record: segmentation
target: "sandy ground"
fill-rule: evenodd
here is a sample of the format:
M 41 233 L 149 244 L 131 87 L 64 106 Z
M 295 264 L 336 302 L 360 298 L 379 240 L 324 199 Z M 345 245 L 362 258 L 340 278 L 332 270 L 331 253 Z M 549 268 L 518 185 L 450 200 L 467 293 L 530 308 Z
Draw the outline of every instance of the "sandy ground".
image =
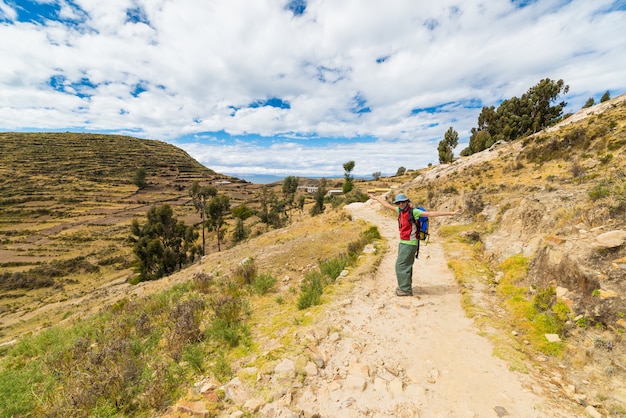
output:
M 375 277 L 358 282 L 351 299 L 342 303 L 340 309 L 329 313 L 329 321 L 339 328 L 341 337 L 323 342 L 319 348 L 327 359 L 326 366 L 316 385 L 303 387 L 299 403 L 303 410 L 315 411 L 323 417 L 548 417 L 571 417 L 577 415 L 556 404 L 530 376 L 511 371 L 504 361 L 492 355 L 493 348 L 489 340 L 478 335 L 472 320 L 466 317 L 460 303 L 460 294 L 452 273 L 448 268 L 442 248 L 435 238 L 421 248 L 420 255 L 414 266 L 413 297 L 395 297 L 396 280 L 394 268 L 398 242 L 396 220 L 381 213 L 379 204 L 370 200 L 366 203 L 357 203 L 346 207 L 356 219 L 364 219 L 378 226 L 382 235 L 389 240 L 389 247 Z

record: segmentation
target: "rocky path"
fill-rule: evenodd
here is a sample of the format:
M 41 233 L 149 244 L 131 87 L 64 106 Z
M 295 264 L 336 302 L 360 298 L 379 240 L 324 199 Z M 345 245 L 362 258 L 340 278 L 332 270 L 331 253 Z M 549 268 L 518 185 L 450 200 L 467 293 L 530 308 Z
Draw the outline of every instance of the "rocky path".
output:
M 294 397 L 292 404 L 309 416 L 338 417 L 572 417 L 572 413 L 563 411 L 542 395 L 542 388 L 531 381 L 531 377 L 510 371 L 505 362 L 493 356 L 490 341 L 478 335 L 472 320 L 465 317 L 460 302 L 460 294 L 441 247 L 435 239 L 422 248 L 414 269 L 413 297 L 397 297 L 394 293 L 396 285 L 394 266 L 397 250 L 396 219 L 381 215 L 375 202 L 351 204 L 348 209 L 354 216 L 377 225 L 382 235 L 389 240 L 389 248 L 375 277 L 359 281 L 351 298 L 340 302 L 338 308 L 329 310 L 327 321 L 339 330 L 312 347 L 325 367 L 312 367 L 303 386 Z

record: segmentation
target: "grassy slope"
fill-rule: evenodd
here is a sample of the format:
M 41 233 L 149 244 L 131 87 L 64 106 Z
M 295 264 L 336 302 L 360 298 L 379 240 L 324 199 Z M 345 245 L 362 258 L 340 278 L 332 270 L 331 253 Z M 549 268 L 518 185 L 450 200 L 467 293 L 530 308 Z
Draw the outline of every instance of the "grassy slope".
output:
M 242 363 L 269 370 L 288 352 L 304 363 L 301 344 L 295 337 L 316 327 L 315 318 L 324 314 L 324 304 L 300 311 L 296 308 L 302 279 L 319 268 L 318 262 L 345 254 L 350 244 L 360 239 L 367 226 L 338 211 L 311 218 L 307 216 L 289 227 L 269 232 L 230 249 L 208 255 L 202 262 L 161 280 L 122 287 L 116 292 L 86 301 L 83 310 L 95 303 L 102 308 L 94 315 L 70 314 L 62 326 L 50 327 L 33 337 L 22 338 L 15 347 L 3 347 L 0 351 L 0 399 L 15 415 L 45 412 L 51 416 L 67 416 L 66 414 L 111 416 L 121 413 L 136 416 L 151 416 L 173 402 L 199 379 L 208 376 L 216 381 L 227 382 Z M 252 257 L 258 276 L 272 277 L 276 282 L 266 294 L 259 294 L 239 276 L 241 260 Z M 357 264 L 350 267 L 352 281 L 372 271 L 380 254 L 359 259 Z M 324 291 L 322 302 L 345 293 L 352 285 L 348 279 Z M 211 408 L 221 408 L 221 399 L 206 399 Z M 18 393 L 13 388 L 17 386 L 24 389 Z
M 221 192 L 229 194 L 233 205 L 252 200 L 257 188 L 240 180 L 221 175 L 201 165 L 182 150 L 163 142 L 118 136 L 64 133 L 0 133 L 0 274 L 27 271 L 53 261 L 65 261 L 69 264 L 61 268 L 61 276 L 54 280 L 54 286 L 26 291 L 21 288 L 0 293 L 0 341 L 11 339 L 15 334 L 46 324 L 56 323 L 60 317 L 50 314 L 44 319 L 35 317 L 35 312 L 51 304 L 89 294 L 92 290 L 116 281 L 124 281 L 132 275 L 132 249 L 126 240 L 129 235 L 129 225 L 133 218 L 140 219 L 151 205 L 167 203 L 175 207 L 175 215 L 189 224 L 200 220 L 189 204 L 188 188 L 194 180 L 203 184 L 226 179 L 231 184 L 219 186 Z M 148 186 L 140 192 L 132 182 L 137 168 L 146 168 Z M 87 268 L 76 268 L 77 259 L 85 258 Z

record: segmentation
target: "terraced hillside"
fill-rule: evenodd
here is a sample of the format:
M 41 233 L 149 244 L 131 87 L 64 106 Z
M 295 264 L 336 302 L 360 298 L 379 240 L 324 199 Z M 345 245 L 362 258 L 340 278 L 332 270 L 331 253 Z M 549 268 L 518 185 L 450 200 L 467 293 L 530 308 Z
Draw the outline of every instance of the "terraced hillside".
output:
M 140 218 L 153 205 L 167 203 L 174 207 L 176 216 L 188 224 L 197 223 L 200 219 L 189 202 L 189 186 L 193 181 L 216 184 L 220 192 L 228 194 L 233 206 L 254 200 L 259 187 L 238 179 L 219 174 L 201 165 L 182 150 L 164 142 L 119 136 L 66 133 L 0 133 L 0 278 L 0 340 L 10 337 L 5 328 L 19 328 L 32 322 L 27 311 L 34 311 L 57 301 L 74 298 L 112 281 L 127 280 L 132 274 L 132 248 L 128 241 L 129 226 L 133 218 Z M 133 182 L 139 168 L 145 169 L 147 186 L 140 190 Z M 25 272 L 30 272 L 31 279 L 29 283 L 19 282 Z M 59 318 L 47 318 L 53 323 Z

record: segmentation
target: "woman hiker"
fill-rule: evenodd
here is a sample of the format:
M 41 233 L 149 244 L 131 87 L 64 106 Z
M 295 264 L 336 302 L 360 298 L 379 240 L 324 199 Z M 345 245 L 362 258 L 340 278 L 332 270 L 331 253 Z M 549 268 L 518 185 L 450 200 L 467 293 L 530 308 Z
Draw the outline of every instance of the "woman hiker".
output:
M 420 216 L 427 217 L 454 216 L 460 214 L 460 211 L 450 212 L 424 211 L 410 206 L 408 197 L 405 194 L 401 193 L 396 195 L 393 205 L 384 199 L 368 194 L 370 198 L 377 201 L 385 207 L 395 211 L 398 215 L 398 221 L 400 236 L 400 240 L 398 248 L 398 254 L 396 262 L 396 272 L 398 287 L 396 290 L 396 296 L 412 296 L 412 276 L 413 264 L 418 246 L 417 230 L 418 228 L 415 222 L 410 219 L 409 209 L 413 211 L 413 219 L 417 220 Z

